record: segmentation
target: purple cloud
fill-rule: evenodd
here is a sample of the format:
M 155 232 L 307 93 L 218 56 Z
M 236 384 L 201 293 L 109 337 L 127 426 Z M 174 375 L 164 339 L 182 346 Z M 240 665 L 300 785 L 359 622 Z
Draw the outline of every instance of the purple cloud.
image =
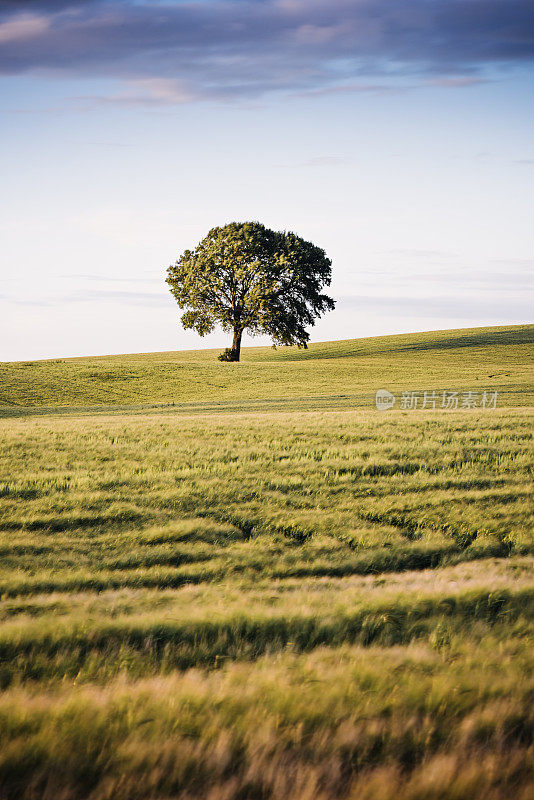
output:
M 424 80 L 443 87 L 464 87 L 481 80 L 486 65 L 531 61 L 534 57 L 534 7 L 530 0 L 326 0 L 193 0 L 157 2 L 150 0 L 25 0 L 3 0 L 0 9 L 0 74 L 11 75 L 45 71 L 68 76 L 102 77 L 126 81 L 125 87 L 108 99 L 125 104 L 140 103 L 176 104 L 198 98 L 222 98 L 257 97 L 269 91 L 312 92 L 361 91 L 359 80 L 369 75 L 381 78 L 373 88 L 404 77 L 424 76 Z

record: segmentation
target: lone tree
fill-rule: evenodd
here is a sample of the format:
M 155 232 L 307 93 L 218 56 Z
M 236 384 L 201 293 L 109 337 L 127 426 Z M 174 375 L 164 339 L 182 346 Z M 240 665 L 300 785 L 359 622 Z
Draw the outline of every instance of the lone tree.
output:
M 225 331 L 233 332 L 232 346 L 219 356 L 220 360 L 239 361 L 242 335 L 245 330 L 253 334 L 269 334 L 275 345 L 296 345 L 306 348 L 309 337 L 306 327 L 312 324 L 325 311 L 334 309 L 334 301 L 320 291 L 331 282 L 331 263 L 323 250 L 290 232 L 274 232 L 258 222 L 233 223 L 213 228 L 193 251 L 186 250 L 176 262 L 168 268 L 166 281 L 180 308 L 187 309 L 181 318 L 184 328 L 196 330 L 202 337 L 212 331 L 218 322 Z

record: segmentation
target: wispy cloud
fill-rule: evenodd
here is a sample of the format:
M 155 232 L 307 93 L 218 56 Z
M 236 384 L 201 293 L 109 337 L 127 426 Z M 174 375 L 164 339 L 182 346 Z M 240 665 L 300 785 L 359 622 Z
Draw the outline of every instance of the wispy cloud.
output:
M 101 283 L 102 282 L 106 283 L 109 282 L 126 284 L 139 283 L 157 283 L 161 284 L 162 276 L 154 277 L 125 277 L 109 275 L 101 275 L 94 273 L 69 273 L 56 276 L 61 279 L 76 280 L 80 279 L 86 281 Z
M 89 289 L 87 290 L 79 290 L 68 293 L 57 294 L 44 297 L 18 296 L 0 294 L 0 302 L 15 306 L 42 307 L 48 307 L 69 306 L 73 304 L 84 303 L 96 304 L 101 303 L 112 303 L 118 306 L 123 305 L 152 306 L 170 306 L 173 302 L 170 294 L 162 292 L 123 290 Z
M 446 88 L 455 88 L 468 87 L 488 82 L 488 80 L 484 78 L 475 76 L 466 76 L 458 75 L 456 76 L 445 76 L 435 77 L 428 80 L 428 85 Z
M 50 25 L 50 21 L 46 16 L 22 13 L 0 24 L 0 45 L 5 44 L 22 43 L 30 41 L 48 32 Z
M 125 106 L 176 105 L 191 102 L 199 97 L 194 91 L 185 88 L 180 81 L 167 78 L 145 78 L 125 81 L 122 89 L 118 92 L 103 96 L 76 98 L 77 99 L 95 101 L 101 103 L 121 105 Z
M 368 295 L 352 297 L 347 296 L 337 299 L 337 309 L 351 309 L 355 311 L 368 312 L 373 311 L 398 317 L 436 317 L 445 316 L 451 319 L 486 319 L 490 322 L 497 322 L 504 319 L 526 321 L 531 319 L 531 303 L 519 296 L 512 296 L 505 298 L 490 295 L 486 297 L 470 295 L 460 298 L 456 295 L 446 296 L 425 296 L 385 297 L 381 295 Z
M 300 97 L 321 97 L 341 95 L 362 94 L 392 94 L 407 91 L 414 87 L 410 85 L 380 84 L 350 83 L 349 84 L 344 84 L 337 85 L 330 85 L 315 89 L 309 89 L 294 93 Z
M 413 248 L 392 248 L 386 252 L 394 256 L 406 256 L 412 258 L 434 259 L 451 258 L 455 258 L 457 254 L 450 251 L 425 249 Z
M 48 71 L 58 75 L 102 77 L 123 83 L 119 88 L 96 100 L 126 105 L 176 105 L 193 100 L 254 98 L 271 91 L 295 93 L 342 93 L 400 91 L 399 78 L 413 83 L 415 77 L 432 85 L 454 89 L 468 87 L 485 79 L 484 66 L 531 61 L 534 57 L 534 5 L 528 0 L 363 0 L 204 0 L 197 2 L 138 0 L 3 0 L 0 6 L 0 74 L 9 75 Z
M 14 297 L 10 295 L 0 294 L 0 302 L 2 302 L 11 305 L 20 306 L 43 307 L 54 305 L 53 301 L 42 299 L 38 299 L 26 297 Z
M 273 167 L 283 169 L 307 168 L 326 167 L 338 167 L 347 164 L 349 160 L 347 158 L 339 156 L 326 156 L 320 156 L 314 157 L 305 161 L 299 162 L 292 164 L 275 164 Z
M 88 290 L 75 292 L 69 295 L 58 298 L 58 301 L 63 303 L 96 302 L 111 302 L 119 304 L 127 303 L 136 305 L 149 306 L 172 305 L 172 299 L 168 293 L 162 292 L 149 292 L 122 290 Z

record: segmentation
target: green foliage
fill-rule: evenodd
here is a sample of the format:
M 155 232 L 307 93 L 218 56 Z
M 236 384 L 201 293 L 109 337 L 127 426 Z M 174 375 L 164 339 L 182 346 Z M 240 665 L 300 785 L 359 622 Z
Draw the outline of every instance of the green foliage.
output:
M 193 251 L 186 250 L 173 266 L 168 267 L 166 280 L 180 308 L 187 309 L 181 318 L 183 327 L 195 330 L 202 336 L 212 331 L 217 323 L 234 334 L 232 349 L 235 357 L 220 360 L 239 360 L 242 331 L 269 334 L 277 344 L 306 346 L 309 336 L 306 327 L 314 324 L 315 319 L 326 311 L 334 308 L 334 301 L 321 290 L 331 282 L 331 263 L 323 250 L 290 232 L 275 232 L 257 222 L 235 223 L 213 228 Z
M 217 356 L 218 360 L 224 362 L 234 362 L 238 360 L 235 351 L 231 348 L 226 348 L 222 353 Z

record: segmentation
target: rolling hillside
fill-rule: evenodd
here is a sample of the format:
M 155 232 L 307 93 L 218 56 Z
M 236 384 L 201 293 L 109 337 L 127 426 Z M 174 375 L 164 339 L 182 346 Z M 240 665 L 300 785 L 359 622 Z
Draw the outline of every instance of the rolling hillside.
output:
M 349 408 L 370 406 L 377 388 L 387 388 L 393 392 L 455 389 L 464 390 L 489 389 L 500 391 L 500 405 L 534 405 L 533 381 L 534 325 L 443 331 L 312 344 L 307 351 L 294 348 L 244 348 L 242 363 L 222 364 L 215 359 L 219 351 L 204 350 L 0 364 L 0 409 L 5 412 L 22 408 L 155 405 L 174 405 L 188 410 L 270 408 Z

